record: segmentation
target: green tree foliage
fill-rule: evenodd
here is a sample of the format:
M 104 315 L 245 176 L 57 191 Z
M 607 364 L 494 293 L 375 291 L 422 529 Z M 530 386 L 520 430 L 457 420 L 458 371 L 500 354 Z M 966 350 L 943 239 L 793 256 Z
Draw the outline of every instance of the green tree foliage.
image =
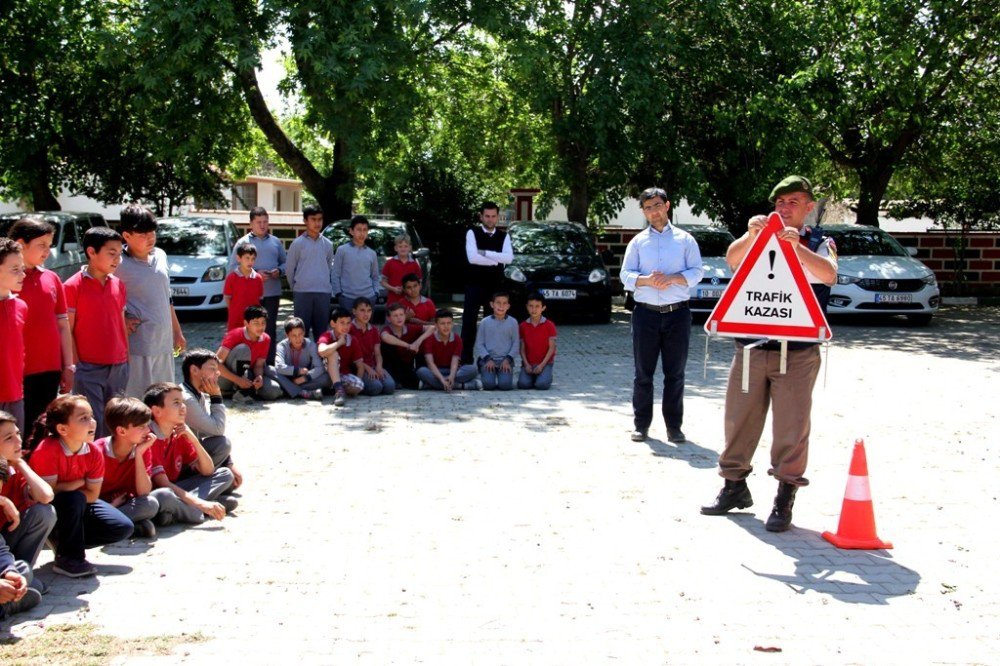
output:
M 879 207 L 893 176 L 922 138 L 935 143 L 934 134 L 950 132 L 950 120 L 975 104 L 975 89 L 996 75 L 1000 16 L 995 3 L 972 0 L 810 0 L 802 2 L 797 25 L 801 55 L 799 70 L 782 81 L 783 94 L 800 115 L 804 128 L 816 138 L 832 161 L 855 176 L 859 187 L 858 222 L 877 226 Z

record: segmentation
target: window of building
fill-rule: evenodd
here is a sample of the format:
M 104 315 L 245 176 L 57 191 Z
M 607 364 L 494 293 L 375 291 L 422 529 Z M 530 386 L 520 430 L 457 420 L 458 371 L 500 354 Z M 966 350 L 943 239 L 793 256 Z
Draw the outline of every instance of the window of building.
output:
M 238 183 L 233 185 L 232 190 L 232 196 L 231 209 L 241 211 L 248 211 L 257 206 L 257 183 Z

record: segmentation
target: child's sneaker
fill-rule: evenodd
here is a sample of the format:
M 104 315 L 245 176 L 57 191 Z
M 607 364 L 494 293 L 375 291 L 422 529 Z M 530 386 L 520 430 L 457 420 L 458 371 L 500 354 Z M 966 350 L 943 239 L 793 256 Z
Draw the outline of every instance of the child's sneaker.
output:
M 156 530 L 152 521 L 148 519 L 144 519 L 134 523 L 134 527 L 133 536 L 137 538 L 152 539 L 156 539 Z
M 235 511 L 239 504 L 238 498 L 231 495 L 223 495 L 216 500 L 225 508 L 227 515 Z
M 346 401 L 346 393 L 342 390 L 336 391 L 333 403 L 335 406 L 340 407 L 344 406 Z
M 95 575 L 97 571 L 96 567 L 84 558 L 78 559 L 74 559 L 63 557 L 56 557 L 53 567 L 54 572 L 67 577 L 76 578 Z
M 312 393 L 312 399 L 319 401 L 323 400 L 323 393 L 321 389 L 315 389 Z
M 7 617 L 30 610 L 39 605 L 41 601 L 41 594 L 35 589 L 29 587 L 24 595 L 20 600 L 7 603 L 3 607 L 3 611 Z

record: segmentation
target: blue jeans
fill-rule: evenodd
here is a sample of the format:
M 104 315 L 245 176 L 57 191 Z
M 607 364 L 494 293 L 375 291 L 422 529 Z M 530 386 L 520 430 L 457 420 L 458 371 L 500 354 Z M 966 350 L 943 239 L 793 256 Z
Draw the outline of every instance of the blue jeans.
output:
M 492 371 L 486 370 L 484 361 L 479 361 L 479 371 L 483 385 L 483 390 L 499 390 L 506 391 L 513 389 L 513 377 L 514 373 L 513 366 L 513 362 L 511 362 L 511 370 L 508 372 L 502 372 L 500 368 L 500 363 L 494 360 L 495 366 Z
M 416 370 L 416 374 L 426 387 L 438 390 L 443 390 L 443 385 L 428 367 L 421 367 Z M 461 384 L 474 380 L 477 374 L 475 366 L 471 365 L 460 365 L 456 371 L 455 381 L 453 385 L 456 389 Z M 438 368 L 443 376 L 447 376 L 451 368 Z
M 392 376 L 386 371 L 383 379 L 374 378 L 367 376 L 362 376 L 363 386 L 362 394 L 372 396 L 385 394 L 390 395 L 394 393 L 396 389 L 396 383 Z
M 527 389 L 548 390 L 552 384 L 553 378 L 553 363 L 548 363 L 539 374 L 535 375 L 527 373 L 522 365 L 519 375 L 517 385 L 519 389 Z
M 80 560 L 84 558 L 85 548 L 111 544 L 130 537 L 134 527 L 132 521 L 120 511 L 103 500 L 88 504 L 84 495 L 80 490 L 57 492 L 51 504 L 55 507 L 57 518 L 55 533 L 57 537 L 56 556 Z
M 644 431 L 649 430 L 653 415 L 653 381 L 658 359 L 662 361 L 663 383 L 662 412 L 667 428 L 680 428 L 683 421 L 683 395 L 692 317 L 690 310 L 686 307 L 667 313 L 658 313 L 650 310 L 637 303 L 633 311 L 631 323 L 635 371 L 633 386 L 633 407 L 635 428 Z

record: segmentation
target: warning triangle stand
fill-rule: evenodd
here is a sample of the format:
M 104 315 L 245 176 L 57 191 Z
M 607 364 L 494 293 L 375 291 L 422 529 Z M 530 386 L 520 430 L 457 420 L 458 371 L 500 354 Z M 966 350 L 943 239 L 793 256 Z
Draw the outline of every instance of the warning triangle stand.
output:
M 750 248 L 705 324 L 705 331 L 711 335 L 819 342 L 831 340 L 832 332 L 793 247 L 788 242 L 779 240 L 778 235 L 785 227 L 778 213 L 772 213 Z

